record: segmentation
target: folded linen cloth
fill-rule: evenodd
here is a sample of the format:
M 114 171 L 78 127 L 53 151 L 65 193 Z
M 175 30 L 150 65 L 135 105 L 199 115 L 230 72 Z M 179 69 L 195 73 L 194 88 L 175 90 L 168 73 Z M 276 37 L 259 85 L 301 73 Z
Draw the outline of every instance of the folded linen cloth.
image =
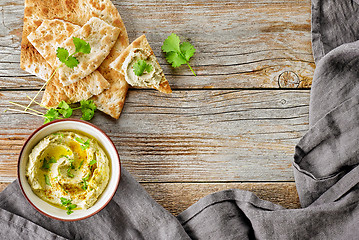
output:
M 176 218 L 156 203 L 125 169 L 122 169 L 121 181 L 118 190 L 113 199 L 102 211 L 90 218 L 75 222 L 62 222 L 43 216 L 27 203 L 20 191 L 17 180 L 0 194 L 0 239 L 157 239 L 315 239 L 358 239 L 359 203 L 359 91 L 359 20 L 358 22 L 359 1 L 345 0 L 312 0 L 312 22 L 313 52 L 317 67 L 314 75 L 310 106 L 310 128 L 297 145 L 293 162 L 295 179 L 302 207 L 301 209 L 287 209 L 256 197 L 253 193 L 239 190 L 227 190 L 207 196 L 183 212 Z

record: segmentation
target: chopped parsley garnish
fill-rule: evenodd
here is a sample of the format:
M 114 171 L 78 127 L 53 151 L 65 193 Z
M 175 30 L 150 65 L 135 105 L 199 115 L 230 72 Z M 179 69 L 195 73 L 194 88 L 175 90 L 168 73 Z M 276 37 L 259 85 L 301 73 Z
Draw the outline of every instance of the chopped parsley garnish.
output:
M 52 186 L 50 180 L 49 176 L 45 174 L 44 175 L 46 185 Z
M 90 166 L 94 165 L 97 161 L 94 159 L 90 161 L 89 166 Z
M 83 164 L 84 160 L 82 160 L 79 165 L 78 169 L 80 169 Z
M 50 169 L 50 165 L 51 163 L 55 163 L 57 162 L 55 158 L 53 157 L 52 157 L 48 160 L 47 161 L 45 157 L 43 160 L 43 164 L 41 168 L 46 169 L 46 170 Z
M 83 184 L 82 188 L 83 190 L 87 190 L 88 186 L 88 182 L 87 182 L 90 176 L 90 173 L 88 173 L 88 175 L 82 179 L 81 185 L 82 184 Z
M 73 211 L 71 211 L 77 207 L 77 205 L 75 204 L 73 204 L 71 199 L 67 199 L 62 197 L 60 199 L 62 206 L 66 207 L 67 213 L 69 216 L 72 212 L 73 214 Z
M 74 139 L 80 143 L 82 144 L 80 146 L 83 151 L 87 149 L 90 145 L 90 139 L 87 139 L 85 142 L 83 139 L 77 137 Z
M 140 76 L 142 76 L 145 70 L 148 74 L 149 73 L 152 71 L 153 67 L 150 63 L 149 65 L 145 60 L 141 60 L 141 59 L 137 61 L 133 66 L 133 70 L 135 74 L 135 75 Z

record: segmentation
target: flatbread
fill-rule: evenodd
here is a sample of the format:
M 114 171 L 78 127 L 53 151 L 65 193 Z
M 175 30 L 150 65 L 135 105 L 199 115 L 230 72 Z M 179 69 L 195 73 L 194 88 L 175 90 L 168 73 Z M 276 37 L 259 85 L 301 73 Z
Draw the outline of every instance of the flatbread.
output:
M 124 74 L 123 69 L 122 71 L 122 66 L 125 60 L 131 51 L 132 50 L 137 48 L 142 49 L 149 52 L 153 56 L 157 63 L 158 63 L 157 59 L 154 54 L 154 53 L 147 40 L 145 36 L 146 35 L 143 35 L 139 37 L 128 46 L 120 55 L 117 59 L 115 59 L 113 63 L 111 63 L 110 67 L 111 67 L 122 74 Z M 154 88 L 162 92 L 167 93 L 172 93 L 169 83 L 166 79 L 164 74 L 162 72 L 162 77 L 161 82 L 159 86 L 152 85 L 148 85 L 147 87 Z
M 21 59 L 20 64 L 21 68 L 44 79 L 48 79 L 53 71 L 51 67 L 41 55 L 27 39 L 28 35 L 41 25 L 42 21 L 46 19 L 60 19 L 77 25 L 82 26 L 92 17 L 97 17 L 109 24 L 120 29 L 120 34 L 110 53 L 97 70 L 101 73 L 101 74 L 110 84 L 110 88 L 104 91 L 100 94 L 92 98 L 99 109 L 115 118 L 119 117 L 122 109 L 128 88 L 128 84 L 120 75 L 117 71 L 109 68 L 109 64 L 120 55 L 121 51 L 127 47 L 129 43 L 126 30 L 122 20 L 116 8 L 110 0 L 74 0 L 70 1 L 66 0 L 25 0 L 24 23 L 21 47 Z M 67 89 L 59 85 L 60 81 L 55 81 L 56 74 L 46 88 L 44 95 L 48 95 L 55 94 L 67 98 L 72 93 L 64 91 Z M 51 92 L 54 90 L 58 91 L 55 93 Z
M 105 89 L 109 87 L 109 83 L 96 69 L 94 72 L 77 82 L 65 87 L 60 83 L 58 73 L 48 85 L 43 97 L 42 104 L 47 107 L 55 107 L 63 100 L 69 103 L 73 103 L 88 99 L 94 95 L 98 95 Z M 28 35 L 28 39 L 31 43 L 50 65 L 54 68 L 59 64 L 56 55 L 56 49 L 62 46 L 63 40 L 67 38 L 80 30 L 80 26 L 61 20 L 56 19 L 54 20 L 44 20 L 40 26 L 35 31 Z M 63 91 L 59 90 L 63 88 Z

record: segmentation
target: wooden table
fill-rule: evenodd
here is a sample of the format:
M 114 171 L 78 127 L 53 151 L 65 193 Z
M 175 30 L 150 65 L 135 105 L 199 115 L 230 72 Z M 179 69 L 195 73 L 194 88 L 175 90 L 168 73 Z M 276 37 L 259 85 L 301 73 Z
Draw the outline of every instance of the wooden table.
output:
M 161 1 L 139 0 L 114 1 L 126 25 L 130 41 L 145 33 L 173 89 L 171 96 L 152 90 L 130 88 L 120 120 L 114 120 L 98 111 L 92 122 L 107 132 L 117 146 L 123 166 L 140 182 L 153 198 L 174 214 L 179 213 L 207 194 L 224 189 L 235 188 L 253 191 L 261 198 L 272 201 L 288 208 L 298 208 L 299 204 L 291 166 L 295 145 L 308 129 L 308 109 L 311 81 L 315 66 L 312 58 L 310 38 L 310 0 L 231 0 L 201 0 L 187 1 L 165 0 Z M 0 5 L 0 161 L 0 190 L 16 178 L 17 159 L 21 146 L 27 138 L 43 121 L 40 117 L 3 111 L 12 106 L 9 101 L 27 104 L 26 94 L 33 97 L 44 82 L 19 68 L 20 47 L 23 19 L 23 0 L 1 0 Z M 191 63 L 198 76 L 194 77 L 186 66 L 174 70 L 167 64 L 160 48 L 164 40 L 173 31 L 193 44 L 197 51 Z

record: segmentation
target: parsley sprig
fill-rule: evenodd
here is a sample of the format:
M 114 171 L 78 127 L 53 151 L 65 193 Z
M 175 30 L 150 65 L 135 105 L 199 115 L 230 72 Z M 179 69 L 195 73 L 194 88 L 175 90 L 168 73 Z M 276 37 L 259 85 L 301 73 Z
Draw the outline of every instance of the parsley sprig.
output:
M 148 74 L 149 73 L 152 71 L 153 67 L 152 65 L 147 63 L 145 60 L 139 59 L 133 66 L 133 70 L 135 74 L 135 75 L 140 76 L 142 76 L 145 70 Z
M 188 42 L 186 42 L 180 43 L 180 39 L 176 34 L 172 33 L 171 35 L 166 38 L 162 46 L 162 51 L 167 54 L 166 55 L 166 60 L 175 68 L 180 66 L 183 64 L 187 64 L 190 69 L 194 75 L 195 77 L 196 75 L 189 63 L 190 58 L 193 56 L 196 50 L 193 46 L 193 45 Z
M 73 214 L 73 211 L 71 211 L 77 207 L 77 205 L 75 204 L 73 204 L 71 199 L 67 199 L 62 197 L 60 198 L 61 204 L 62 206 L 66 207 L 67 213 L 69 216 L 72 212 Z
M 90 145 L 90 139 L 88 139 L 85 141 L 82 139 L 78 137 L 76 137 L 75 140 L 80 143 L 82 144 L 80 146 L 83 151 L 87 149 Z

